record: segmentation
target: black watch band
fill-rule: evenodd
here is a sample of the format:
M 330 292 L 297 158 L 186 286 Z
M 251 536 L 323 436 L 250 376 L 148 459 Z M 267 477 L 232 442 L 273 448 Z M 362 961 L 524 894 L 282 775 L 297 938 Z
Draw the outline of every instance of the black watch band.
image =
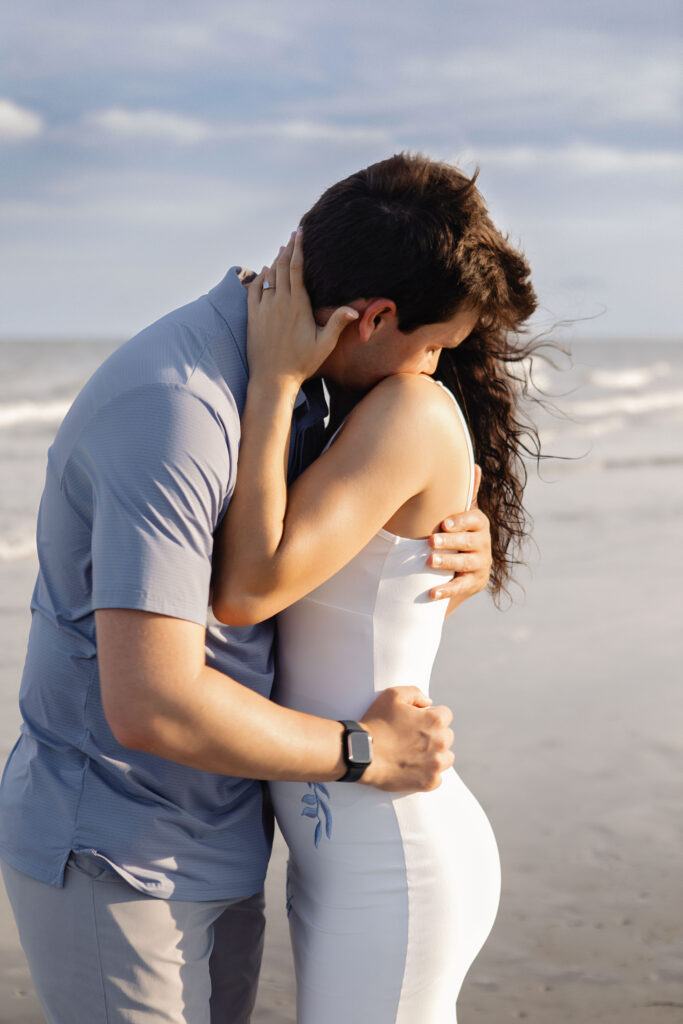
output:
M 347 769 L 346 773 L 337 781 L 344 782 L 354 782 L 361 778 L 365 770 L 372 761 L 372 737 L 359 723 L 349 720 L 339 720 L 345 729 L 342 739 L 342 750 Z

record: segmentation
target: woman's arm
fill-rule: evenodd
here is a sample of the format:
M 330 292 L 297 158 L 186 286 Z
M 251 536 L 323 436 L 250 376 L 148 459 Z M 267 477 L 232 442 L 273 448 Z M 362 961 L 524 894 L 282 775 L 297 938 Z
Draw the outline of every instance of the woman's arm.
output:
M 243 417 L 243 431 L 236 487 L 219 536 L 213 607 L 217 619 L 239 626 L 268 618 L 315 588 L 348 563 L 406 501 L 423 490 L 432 472 L 433 445 L 430 441 L 430 411 L 433 385 L 418 376 L 402 375 L 383 380 L 353 411 L 333 445 L 300 476 L 287 495 L 284 462 L 294 392 L 281 387 L 275 391 L 250 384 Z
M 279 260 L 275 295 L 262 295 L 257 278 L 255 294 L 250 292 L 250 380 L 242 422 L 242 437 L 236 488 L 219 535 L 212 609 L 219 620 L 237 625 L 262 621 L 309 592 L 345 565 L 404 503 L 424 490 L 443 460 L 443 445 L 435 444 L 435 438 L 453 437 L 453 422 L 449 399 L 420 375 L 400 375 L 383 380 L 356 406 L 333 445 L 299 478 L 287 496 L 285 465 L 293 402 L 304 378 L 311 375 L 310 353 L 292 371 L 292 362 L 300 357 L 287 351 L 292 323 L 287 314 L 297 285 L 288 296 L 281 271 L 287 255 Z M 274 322 L 283 328 L 280 337 L 265 347 L 261 343 Z M 296 271 L 296 249 L 291 267 Z

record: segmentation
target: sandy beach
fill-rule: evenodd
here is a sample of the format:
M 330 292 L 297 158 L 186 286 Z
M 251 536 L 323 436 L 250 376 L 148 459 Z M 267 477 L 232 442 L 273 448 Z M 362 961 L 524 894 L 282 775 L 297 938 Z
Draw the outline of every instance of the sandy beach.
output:
M 529 570 L 519 573 L 527 595 L 515 590 L 512 608 L 499 613 L 485 594 L 471 600 L 449 620 L 433 677 L 432 696 L 454 709 L 456 769 L 486 809 L 497 836 L 503 868 L 503 896 L 494 932 L 467 978 L 458 1007 L 458 1024 L 500 1024 L 520 1018 L 534 1024 L 653 1024 L 683 1020 L 683 875 L 680 868 L 682 833 L 683 690 L 680 685 L 681 557 L 680 527 L 683 502 L 683 345 L 577 346 L 574 368 L 561 385 L 579 388 L 558 403 L 574 420 L 542 420 L 548 449 L 573 458 L 530 469 L 527 504 L 536 522 Z M 28 606 L 37 562 L 19 529 L 7 521 L 0 561 L 0 762 L 17 738 L 17 693 L 29 622 Z M 268 937 L 255 1024 L 294 1022 L 293 982 L 283 895 L 285 848 L 277 840 L 268 880 Z M 3 893 L 0 899 L 0 1024 L 38 1024 L 43 1021 Z M 1 467 L 3 504 L 21 501 L 35 510 L 42 481 L 42 464 L 36 459 L 27 470 L 23 452 L 47 445 L 31 417 L 10 419 L 17 447 L 6 446 Z M 2 400 L 17 407 L 27 397 L 18 383 L 15 394 Z

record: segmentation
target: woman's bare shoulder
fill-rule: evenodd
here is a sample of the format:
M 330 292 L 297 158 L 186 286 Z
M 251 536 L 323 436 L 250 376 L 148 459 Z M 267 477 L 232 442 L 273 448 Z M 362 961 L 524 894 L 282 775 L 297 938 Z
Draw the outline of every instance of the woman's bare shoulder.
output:
M 467 502 L 472 469 L 470 451 L 465 426 L 458 406 L 451 393 L 431 378 L 421 375 L 402 374 L 384 380 L 377 387 L 382 389 L 386 400 L 393 410 L 391 419 L 383 413 L 377 401 L 372 412 L 377 418 L 366 427 L 384 438 L 393 451 L 395 471 L 421 470 L 421 489 L 402 504 L 384 525 L 390 531 L 404 537 L 424 537 L 429 535 L 446 516 L 464 510 Z
M 356 425 L 362 429 L 395 434 L 398 428 L 401 438 L 408 434 L 413 444 L 451 441 L 456 447 L 466 449 L 466 442 L 454 396 L 432 378 L 422 374 L 401 373 L 388 376 L 377 384 L 365 395 L 354 409 L 349 419 L 356 421 Z

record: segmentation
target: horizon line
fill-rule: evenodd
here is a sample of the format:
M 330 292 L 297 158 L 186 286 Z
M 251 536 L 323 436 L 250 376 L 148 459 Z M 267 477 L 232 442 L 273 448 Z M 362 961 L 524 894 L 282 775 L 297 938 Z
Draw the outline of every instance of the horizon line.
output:
M 25 335 L 11 333 L 4 335 L 0 333 L 0 344 L 66 343 L 85 344 L 123 344 L 137 334 L 125 335 L 100 335 L 83 333 L 73 334 L 59 333 L 45 334 L 33 332 Z M 571 343 L 577 342 L 584 343 L 627 344 L 643 343 L 678 344 L 683 343 L 683 334 L 658 334 L 654 335 L 636 334 L 625 334 L 562 336 L 559 331 L 556 340 L 560 342 Z

